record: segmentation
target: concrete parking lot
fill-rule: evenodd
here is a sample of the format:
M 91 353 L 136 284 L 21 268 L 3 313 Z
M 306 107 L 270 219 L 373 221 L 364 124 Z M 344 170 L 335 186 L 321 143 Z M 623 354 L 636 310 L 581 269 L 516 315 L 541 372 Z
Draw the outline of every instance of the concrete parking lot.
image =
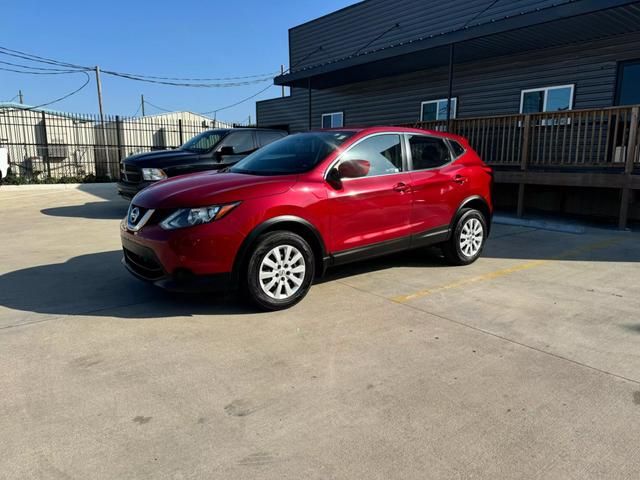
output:
M 168 295 L 130 277 L 120 264 L 118 224 L 127 209 L 109 184 L 71 189 L 0 189 L 0 478 L 13 479 L 198 479 L 202 478 L 383 479 L 463 478 L 640 479 L 640 234 L 590 228 L 580 235 L 496 224 L 483 258 L 470 267 L 448 268 L 433 250 L 407 253 L 331 271 L 297 307 L 280 313 L 257 313 L 232 296 L 199 297 Z

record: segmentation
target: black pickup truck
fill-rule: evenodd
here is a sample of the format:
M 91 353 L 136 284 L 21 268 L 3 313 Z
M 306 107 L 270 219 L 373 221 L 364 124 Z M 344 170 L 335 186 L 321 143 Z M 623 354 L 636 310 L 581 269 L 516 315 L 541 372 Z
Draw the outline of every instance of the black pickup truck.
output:
M 130 156 L 122 161 L 117 193 L 126 198 L 131 199 L 136 193 L 152 183 L 170 177 L 207 170 L 216 170 L 228 167 L 234 164 L 259 148 L 287 136 L 286 132 L 278 130 L 247 128 L 238 128 L 234 129 L 216 129 L 206 131 L 194 137 L 177 149 L 147 152 Z

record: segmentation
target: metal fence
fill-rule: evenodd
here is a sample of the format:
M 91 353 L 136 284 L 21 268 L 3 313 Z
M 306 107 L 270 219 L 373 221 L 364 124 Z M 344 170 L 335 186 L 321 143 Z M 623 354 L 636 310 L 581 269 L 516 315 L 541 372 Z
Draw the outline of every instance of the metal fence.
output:
M 118 179 L 120 161 L 130 155 L 143 152 L 177 148 L 189 139 L 205 130 L 213 128 L 227 128 L 235 126 L 199 115 L 187 112 L 179 112 L 156 116 L 136 117 L 106 116 L 102 123 L 99 116 L 6 108 L 0 110 L 0 148 L 7 148 L 11 175 L 17 183 L 41 182 L 88 181 L 108 181 Z

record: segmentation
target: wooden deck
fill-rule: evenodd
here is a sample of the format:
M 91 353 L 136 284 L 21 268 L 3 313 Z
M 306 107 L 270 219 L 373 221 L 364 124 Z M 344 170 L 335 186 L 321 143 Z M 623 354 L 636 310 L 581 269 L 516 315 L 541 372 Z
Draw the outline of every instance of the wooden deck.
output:
M 640 189 L 640 147 L 639 122 L 640 106 L 630 106 L 599 109 L 458 119 L 451 120 L 448 129 L 446 121 L 420 122 L 411 125 L 429 130 L 448 131 L 465 137 L 486 162 L 495 169 L 495 178 L 497 183 L 519 184 L 518 214 L 522 216 L 525 190 L 527 184 L 604 188 L 616 188 L 622 190 L 619 217 L 619 227 L 626 228 L 632 189 Z

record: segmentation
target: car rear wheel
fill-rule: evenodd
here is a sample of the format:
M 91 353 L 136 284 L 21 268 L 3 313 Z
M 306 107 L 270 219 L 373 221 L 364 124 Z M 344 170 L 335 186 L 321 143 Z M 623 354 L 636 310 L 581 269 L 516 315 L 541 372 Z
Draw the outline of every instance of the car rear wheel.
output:
M 486 221 L 482 213 L 474 209 L 463 209 L 456 223 L 450 239 L 442 245 L 442 250 L 447 262 L 453 265 L 467 265 L 473 263 L 481 254 L 484 247 L 487 236 L 487 226 Z
M 291 232 L 277 231 L 268 233 L 259 238 L 249 260 L 246 275 L 246 289 L 250 300 L 263 310 L 279 310 L 288 308 L 299 302 L 307 293 L 314 277 L 315 267 L 313 251 L 307 242 L 300 236 Z

